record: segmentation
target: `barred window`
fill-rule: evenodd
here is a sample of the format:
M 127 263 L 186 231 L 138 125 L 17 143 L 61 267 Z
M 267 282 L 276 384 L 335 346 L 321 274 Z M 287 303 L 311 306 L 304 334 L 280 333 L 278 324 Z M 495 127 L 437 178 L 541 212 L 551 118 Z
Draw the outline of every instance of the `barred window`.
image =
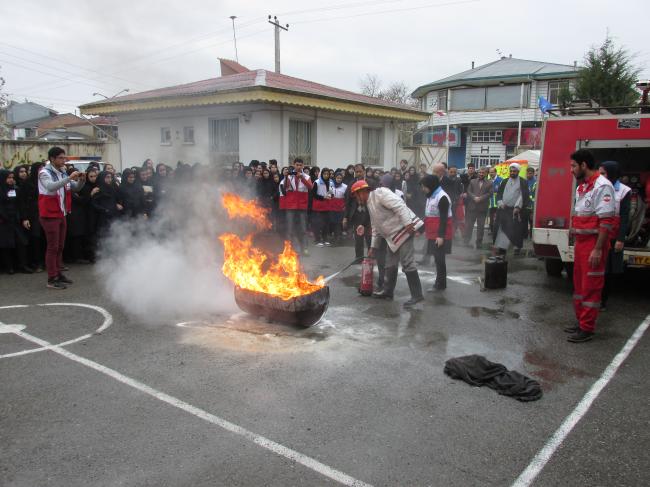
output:
M 295 120 L 289 120 L 289 163 L 292 163 L 294 159 L 301 158 L 306 166 L 310 166 L 312 163 L 312 128 L 313 124 L 311 121 Z
M 502 130 L 475 130 L 471 132 L 471 141 L 474 143 L 502 142 L 503 135 L 502 134 Z
M 239 159 L 239 118 L 232 119 L 209 119 L 209 141 L 211 153 L 214 153 L 216 162 L 224 164 L 227 163 L 237 162 Z

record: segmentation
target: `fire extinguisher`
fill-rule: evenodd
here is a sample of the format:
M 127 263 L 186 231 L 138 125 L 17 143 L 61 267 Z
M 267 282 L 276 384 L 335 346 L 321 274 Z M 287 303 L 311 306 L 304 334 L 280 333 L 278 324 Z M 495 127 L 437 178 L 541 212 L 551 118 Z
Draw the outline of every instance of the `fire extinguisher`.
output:
M 372 295 L 373 289 L 374 273 L 375 259 L 369 258 L 367 257 L 363 259 L 361 266 L 361 279 L 359 289 L 359 293 L 364 296 L 368 296 Z

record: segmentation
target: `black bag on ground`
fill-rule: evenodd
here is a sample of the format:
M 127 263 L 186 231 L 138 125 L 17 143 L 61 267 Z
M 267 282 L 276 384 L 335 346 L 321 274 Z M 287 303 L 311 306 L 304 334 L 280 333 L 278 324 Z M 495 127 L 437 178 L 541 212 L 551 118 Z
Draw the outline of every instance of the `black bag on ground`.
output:
M 538 400 L 543 396 L 540 384 L 536 381 L 515 371 L 509 371 L 504 365 L 488 361 L 485 357 L 478 355 L 471 355 L 449 359 L 445 362 L 444 373 L 454 379 L 462 380 L 473 386 L 481 387 L 485 385 L 502 395 L 509 396 L 524 402 Z

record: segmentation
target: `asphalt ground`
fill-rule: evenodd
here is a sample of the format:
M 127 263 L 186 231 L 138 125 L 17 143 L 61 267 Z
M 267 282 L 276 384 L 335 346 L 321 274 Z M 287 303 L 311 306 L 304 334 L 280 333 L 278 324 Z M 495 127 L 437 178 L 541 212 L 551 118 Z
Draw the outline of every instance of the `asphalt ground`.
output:
M 394 303 L 358 296 L 359 266 L 331 282 L 331 306 L 321 323 L 304 331 L 256 320 L 233 309 L 208 317 L 201 314 L 146 325 L 129 314 L 129 303 L 115 304 L 104 294 L 95 267 L 76 265 L 67 274 L 76 282 L 65 291 L 46 290 L 44 274 L 0 276 L 0 321 L 6 325 L 0 339 L 0 486 L 209 486 L 369 484 L 379 486 L 461 486 L 512 485 L 581 401 L 650 312 L 646 272 L 628 275 L 599 319 L 597 337 L 587 344 L 569 344 L 561 328 L 574 321 L 568 279 L 546 277 L 542 263 L 532 256 L 511 258 L 507 289 L 481 292 L 477 279 L 482 273 L 481 254 L 458 246 L 448 260 L 450 280 L 446 292 L 428 297 L 412 311 L 401 310 L 409 291 L 401 275 Z M 532 485 L 636 486 L 648 484 L 650 440 L 650 398 L 647 375 L 650 338 L 646 332 L 570 432 L 556 444 Z M 477 353 L 539 380 L 545 393 L 540 401 L 525 403 L 451 379 L 442 373 L 447 358 Z M 353 258 L 352 247 L 315 249 L 304 262 L 309 273 L 333 273 Z M 85 339 L 62 347 L 14 355 L 39 346 L 32 341 L 65 342 L 89 334 Z M 101 307 L 113 323 L 97 334 L 106 317 L 93 308 L 46 303 L 75 303 Z M 426 289 L 433 281 L 432 267 L 421 272 Z

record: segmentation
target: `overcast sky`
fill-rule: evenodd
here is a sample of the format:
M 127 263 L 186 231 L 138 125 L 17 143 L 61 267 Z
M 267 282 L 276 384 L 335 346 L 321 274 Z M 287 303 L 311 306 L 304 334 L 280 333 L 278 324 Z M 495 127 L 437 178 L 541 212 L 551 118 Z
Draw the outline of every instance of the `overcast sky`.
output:
M 219 76 L 218 57 L 235 58 L 230 15 L 236 15 L 239 61 L 250 69 L 274 69 L 273 27 L 266 22 L 268 14 L 277 15 L 282 23 L 290 23 L 289 32 L 282 32 L 282 73 L 354 91 L 365 73 L 377 74 L 384 84 L 403 80 L 411 89 L 469 68 L 473 60 L 478 66 L 498 59 L 498 52 L 518 58 L 568 64 L 582 60 L 590 46 L 602 43 L 608 31 L 618 44 L 637 54 L 636 62 L 643 67 L 642 78 L 650 78 L 650 42 L 638 19 L 647 16 L 647 0 L 542 0 L 352 0 L 284 1 L 158 0 L 114 0 L 106 2 L 79 0 L 40 1 L 36 0 L 1 1 L 2 30 L 0 37 L 0 75 L 7 81 L 4 90 L 17 100 L 27 99 L 70 113 L 80 104 L 99 99 L 94 92 L 112 96 L 124 88 L 134 92 Z

